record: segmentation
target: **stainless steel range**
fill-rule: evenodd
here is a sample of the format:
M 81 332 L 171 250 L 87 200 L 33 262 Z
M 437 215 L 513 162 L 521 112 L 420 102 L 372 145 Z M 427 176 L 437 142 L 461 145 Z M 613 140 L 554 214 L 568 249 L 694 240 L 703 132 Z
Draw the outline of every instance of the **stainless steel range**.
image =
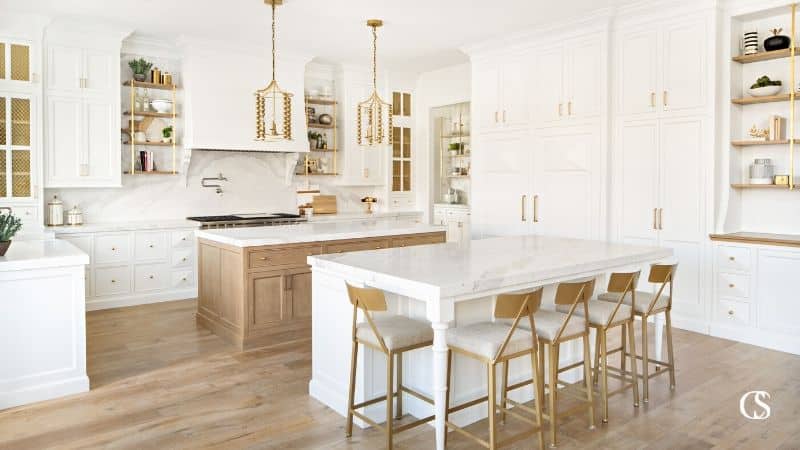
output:
M 295 214 L 281 213 L 255 213 L 251 214 L 238 214 L 214 216 L 210 216 L 188 217 L 187 220 L 195 221 L 201 223 L 203 229 L 239 227 L 273 226 L 302 223 L 307 221 L 306 217 Z

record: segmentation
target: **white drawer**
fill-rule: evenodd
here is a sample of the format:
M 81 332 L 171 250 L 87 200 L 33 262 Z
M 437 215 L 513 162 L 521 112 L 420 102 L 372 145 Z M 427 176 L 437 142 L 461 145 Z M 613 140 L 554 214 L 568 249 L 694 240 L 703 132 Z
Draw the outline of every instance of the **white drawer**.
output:
M 193 260 L 192 258 L 193 252 L 192 248 L 184 248 L 180 249 L 176 249 L 172 251 L 172 256 L 171 260 L 173 268 L 177 268 L 191 265 Z
M 716 257 L 719 270 L 740 271 L 750 271 L 751 255 L 751 249 L 747 247 L 720 245 L 716 249 Z
M 21 219 L 23 223 L 23 228 L 28 227 L 33 228 L 37 228 L 41 227 L 40 221 L 38 217 L 38 209 L 34 207 L 13 207 L 13 214 Z
M 726 273 L 718 273 L 718 292 L 721 297 L 734 297 L 743 299 L 747 299 L 749 297 L 750 287 L 750 279 L 749 275 L 742 274 Z
M 57 239 L 63 240 L 69 242 L 74 245 L 87 254 L 91 257 L 92 253 L 92 236 L 64 236 Z M 90 263 L 94 263 L 91 260 Z
M 191 289 L 195 287 L 194 272 L 190 270 L 186 270 L 182 271 L 172 271 L 172 280 L 171 289 Z
M 169 267 L 165 264 L 152 264 L 150 265 L 136 265 L 134 271 L 134 288 L 136 292 L 160 290 L 164 289 L 168 287 L 170 274 Z
M 750 325 L 750 307 L 749 303 L 726 300 L 720 300 L 717 310 L 717 320 L 720 322 L 741 325 Z
M 127 263 L 130 258 L 130 233 L 114 233 L 112 234 L 103 234 L 95 236 L 93 264 L 104 264 Z
M 167 241 L 167 233 L 159 231 L 157 232 L 137 232 L 135 235 L 135 257 L 137 261 L 158 260 L 162 260 L 166 259 L 168 254 Z
M 193 246 L 194 240 L 194 230 L 181 230 L 171 232 L 171 243 L 172 247 L 176 248 L 181 247 L 188 247 Z
M 95 296 L 102 296 L 129 293 L 131 288 L 130 281 L 130 269 L 127 265 L 119 267 L 95 268 L 94 293 Z

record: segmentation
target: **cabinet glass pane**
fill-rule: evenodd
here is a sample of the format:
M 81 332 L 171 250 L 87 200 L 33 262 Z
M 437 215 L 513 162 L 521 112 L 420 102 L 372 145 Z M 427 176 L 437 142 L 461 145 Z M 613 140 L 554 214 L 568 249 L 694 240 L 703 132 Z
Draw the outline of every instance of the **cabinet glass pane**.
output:
M 4 97 L 0 97 L 0 145 L 6 145 L 7 143 L 6 117 L 6 105 L 7 99 Z
M 411 161 L 403 161 L 403 191 L 411 191 Z
M 11 80 L 30 81 L 30 49 L 27 45 L 11 44 L 10 55 Z
M 407 93 L 403 93 L 402 95 L 403 109 L 403 115 L 406 116 L 411 116 L 411 94 Z
M 401 190 L 401 161 L 393 161 L 393 167 L 392 186 L 392 190 L 396 192 Z
M 14 150 L 12 153 L 12 162 L 11 166 L 12 170 L 12 197 L 30 197 L 31 193 L 31 176 L 30 151 L 24 150 Z
M 7 197 L 7 171 L 6 158 L 7 152 L 0 149 L 0 197 Z
M 402 96 L 400 92 L 393 92 L 392 95 L 392 111 L 393 115 L 399 116 L 402 112 L 402 108 L 401 99 Z
M 403 158 L 411 158 L 411 128 L 403 128 Z
M 11 98 L 11 103 L 12 145 L 25 146 L 30 146 L 30 99 Z
M 0 79 L 5 79 L 6 77 L 6 69 L 5 52 L 5 48 L 6 44 L 1 42 L 0 43 Z
M 401 136 L 399 127 L 393 127 L 392 139 L 393 155 L 394 158 L 399 158 L 401 153 Z

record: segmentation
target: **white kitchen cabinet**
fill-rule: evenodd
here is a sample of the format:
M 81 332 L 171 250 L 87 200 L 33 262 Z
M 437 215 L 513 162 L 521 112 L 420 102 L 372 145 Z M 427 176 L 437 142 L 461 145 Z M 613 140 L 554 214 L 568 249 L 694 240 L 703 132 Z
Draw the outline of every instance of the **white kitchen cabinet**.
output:
M 91 42 L 60 44 L 58 34 L 48 37 L 47 49 L 46 84 L 45 180 L 45 187 L 118 187 L 121 183 L 121 148 L 119 133 L 121 128 L 119 87 L 120 83 L 120 39 L 102 39 L 97 43 Z
M 758 325 L 759 329 L 800 337 L 800 323 L 797 319 L 800 315 L 800 304 L 797 300 L 798 295 L 797 286 L 797 277 L 800 273 L 800 251 L 784 249 L 771 250 L 763 248 L 758 250 L 757 264 L 758 268 L 756 275 L 758 288 L 756 292 Z
M 472 97 L 471 101 L 473 126 L 478 132 L 526 127 L 530 120 L 529 99 L 531 69 L 528 58 L 521 55 L 504 55 L 499 57 L 476 61 L 472 64 Z
M 643 115 L 668 116 L 676 113 L 687 114 L 707 108 L 709 96 L 708 68 L 713 61 L 710 57 L 707 42 L 714 41 L 697 38 L 706 34 L 710 26 L 710 19 L 703 14 L 696 18 L 667 21 L 619 30 L 617 45 L 618 52 L 617 81 L 617 112 L 623 116 Z
M 465 205 L 441 204 L 434 204 L 433 211 L 433 223 L 436 225 L 441 225 L 446 227 L 446 235 L 447 242 L 468 242 L 471 238 L 470 216 L 471 216 L 469 207 Z
M 534 67 L 531 100 L 533 106 L 534 122 L 539 126 L 556 124 L 560 122 L 567 123 L 576 119 L 585 119 L 599 116 L 602 108 L 602 94 L 605 87 L 607 60 L 604 42 L 605 33 L 599 33 L 589 38 L 585 37 L 566 41 L 537 54 Z

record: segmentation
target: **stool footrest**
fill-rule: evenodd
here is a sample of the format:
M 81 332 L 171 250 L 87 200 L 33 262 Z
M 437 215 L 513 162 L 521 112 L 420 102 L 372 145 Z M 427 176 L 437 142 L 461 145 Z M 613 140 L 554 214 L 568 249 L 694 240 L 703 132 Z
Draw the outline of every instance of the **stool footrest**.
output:
M 386 396 L 382 396 L 353 405 L 353 409 L 358 409 L 378 403 L 382 401 L 386 401 Z M 392 397 L 397 397 L 398 393 L 396 392 L 392 394 Z
M 356 417 L 362 420 L 370 425 L 379 429 L 385 432 L 387 428 L 383 425 L 379 424 L 371 419 L 365 415 L 351 409 L 351 413 Z
M 411 395 L 419 399 L 432 405 L 435 404 L 433 400 L 416 391 L 405 386 L 401 386 L 399 390 L 406 393 Z
M 436 417 L 432 415 L 427 417 L 426 417 L 404 425 L 393 427 L 393 433 L 399 433 L 423 424 L 429 422 Z

